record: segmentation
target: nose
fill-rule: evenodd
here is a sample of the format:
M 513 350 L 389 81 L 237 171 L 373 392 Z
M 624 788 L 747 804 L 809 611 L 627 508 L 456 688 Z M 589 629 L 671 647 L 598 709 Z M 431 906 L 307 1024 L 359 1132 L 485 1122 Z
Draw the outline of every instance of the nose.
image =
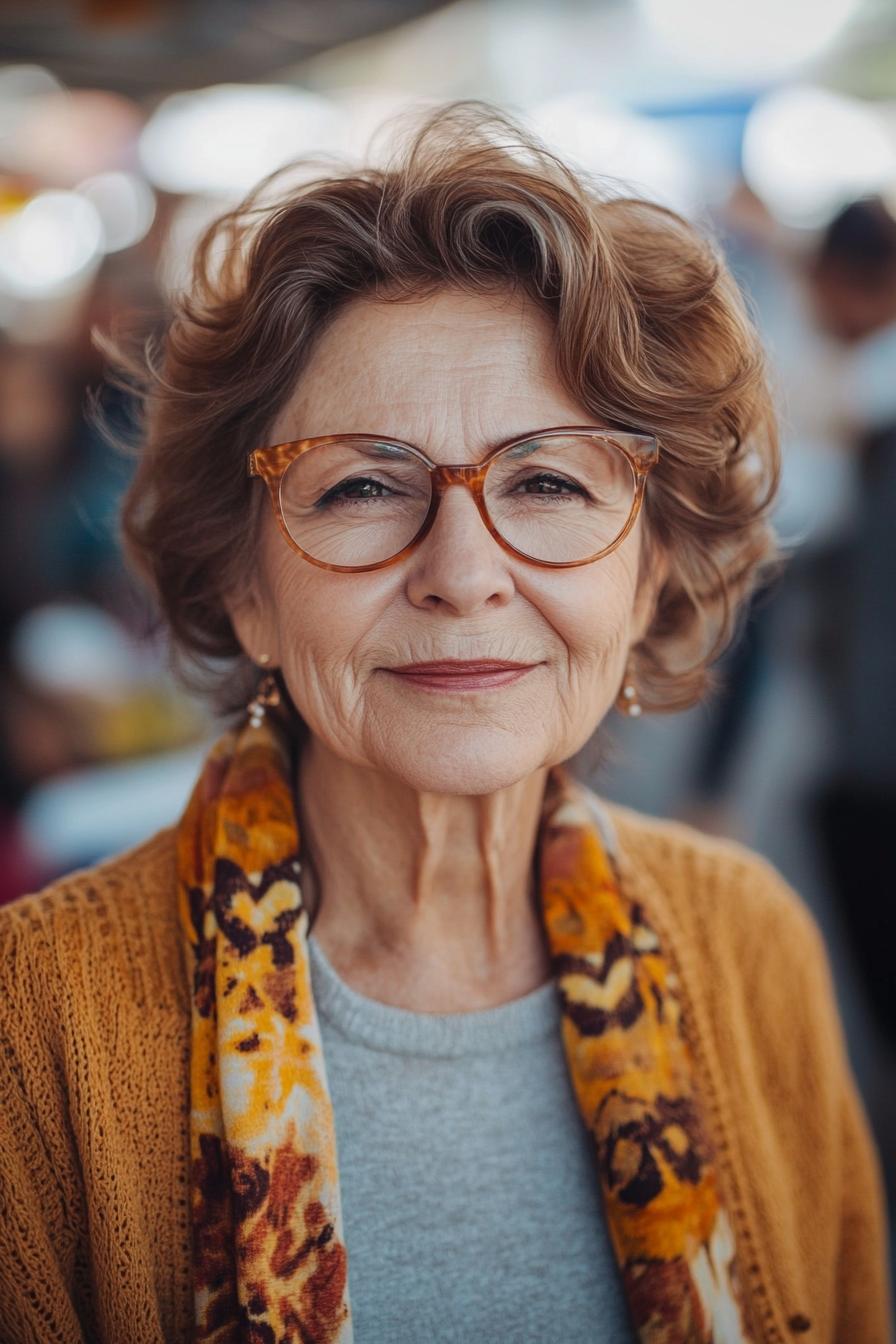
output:
M 443 606 L 459 614 L 469 614 L 484 608 L 503 605 L 511 599 L 515 586 L 510 567 L 511 557 L 490 533 L 470 492 L 462 486 L 450 486 L 442 494 L 431 530 L 412 555 L 407 588 L 409 598 L 415 605 L 432 607 Z

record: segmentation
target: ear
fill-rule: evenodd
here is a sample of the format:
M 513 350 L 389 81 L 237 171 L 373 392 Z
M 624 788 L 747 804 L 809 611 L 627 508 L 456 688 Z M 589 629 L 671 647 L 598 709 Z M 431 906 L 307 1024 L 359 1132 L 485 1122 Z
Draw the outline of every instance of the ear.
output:
M 231 594 L 224 599 L 224 604 L 238 641 L 244 652 L 253 662 L 257 662 L 261 654 L 268 653 L 272 667 L 279 666 L 280 660 L 276 626 L 256 582 L 252 580 L 238 593 Z

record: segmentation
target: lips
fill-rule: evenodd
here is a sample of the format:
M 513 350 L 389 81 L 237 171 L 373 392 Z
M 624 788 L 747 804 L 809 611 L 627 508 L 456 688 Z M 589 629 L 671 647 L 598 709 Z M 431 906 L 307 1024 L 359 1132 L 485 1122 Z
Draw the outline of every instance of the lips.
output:
M 516 662 L 493 660 L 444 660 L 442 661 L 415 663 L 396 667 L 388 670 L 398 673 L 412 675 L 468 676 L 476 674 L 484 674 L 523 670 L 535 665 Z
M 400 678 L 407 684 L 424 691 L 457 693 L 493 690 L 517 681 L 528 674 L 536 664 L 525 664 L 500 660 L 443 660 L 436 662 L 411 664 L 386 670 Z

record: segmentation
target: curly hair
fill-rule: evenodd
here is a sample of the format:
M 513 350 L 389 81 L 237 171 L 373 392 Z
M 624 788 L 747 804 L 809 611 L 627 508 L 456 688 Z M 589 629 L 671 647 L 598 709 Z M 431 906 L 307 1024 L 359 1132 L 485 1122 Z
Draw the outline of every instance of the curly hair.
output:
M 183 678 L 216 671 L 219 710 L 243 704 L 252 668 L 239 645 L 223 601 L 250 571 L 264 493 L 246 477 L 245 454 L 261 444 L 307 363 L 313 345 L 339 309 L 361 294 L 398 302 L 450 286 L 481 294 L 505 285 L 520 290 L 552 318 L 558 376 L 576 399 L 604 422 L 656 434 L 661 452 L 645 493 L 643 545 L 664 547 L 670 561 L 648 632 L 631 654 L 643 708 L 663 713 L 689 707 L 717 684 L 711 665 L 733 639 L 747 598 L 777 570 L 783 560 L 768 515 L 781 477 L 778 437 L 762 347 L 742 298 L 715 241 L 670 209 L 619 193 L 614 184 L 566 163 L 513 115 L 479 99 L 459 99 L 427 109 L 385 164 L 358 167 L 332 160 L 326 173 L 313 155 L 285 189 L 276 173 L 205 230 L 195 251 L 191 283 L 176 300 L 167 328 L 130 360 L 108 341 L 122 375 L 138 378 L 145 411 L 140 459 L 121 511 L 122 542 L 130 564 L 147 582 L 170 631 L 175 664 Z

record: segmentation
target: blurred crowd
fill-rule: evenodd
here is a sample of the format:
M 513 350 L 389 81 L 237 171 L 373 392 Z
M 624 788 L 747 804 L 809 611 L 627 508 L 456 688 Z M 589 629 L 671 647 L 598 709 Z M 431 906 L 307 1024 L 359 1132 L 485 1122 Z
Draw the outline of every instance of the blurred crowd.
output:
M 139 343 L 161 320 L 164 300 L 151 280 L 153 257 L 126 258 L 134 268 L 127 274 L 122 256 L 110 256 L 98 271 L 73 322 L 52 339 L 20 340 L 13 329 L 0 336 L 0 904 L 66 870 L 92 861 L 139 837 L 146 797 L 139 791 L 122 816 L 114 811 L 121 769 L 151 764 L 148 824 L 168 821 L 163 791 L 158 812 L 156 775 L 161 760 L 203 740 L 210 728 L 201 706 L 178 686 L 169 670 L 166 646 L 147 595 L 125 566 L 118 535 L 117 511 L 138 452 L 140 408 L 136 397 L 106 377 L 103 358 L 91 337 L 93 329 L 121 331 L 123 339 Z
M 870 197 L 842 207 L 794 266 L 771 253 L 754 255 L 751 262 L 775 281 L 776 301 L 758 309 L 773 353 L 781 347 L 776 315 L 783 302 L 791 316 L 802 308 L 808 324 L 801 340 L 790 330 L 788 356 L 781 357 L 784 482 L 776 521 L 785 541 L 795 548 L 784 578 L 756 595 L 742 634 L 724 658 L 724 688 L 711 707 L 711 720 L 694 765 L 689 806 L 713 805 L 726 794 L 727 775 L 751 726 L 779 648 L 776 620 L 795 589 L 805 594 L 804 667 L 816 685 L 829 737 L 802 800 L 823 873 L 846 931 L 877 1021 L 896 1048 L 896 982 L 887 955 L 896 926 L 889 844 L 896 813 L 896 303 L 896 216 L 882 199 Z M 730 240 L 732 262 L 743 278 L 743 234 Z M 747 293 L 761 304 L 763 287 L 758 277 Z

